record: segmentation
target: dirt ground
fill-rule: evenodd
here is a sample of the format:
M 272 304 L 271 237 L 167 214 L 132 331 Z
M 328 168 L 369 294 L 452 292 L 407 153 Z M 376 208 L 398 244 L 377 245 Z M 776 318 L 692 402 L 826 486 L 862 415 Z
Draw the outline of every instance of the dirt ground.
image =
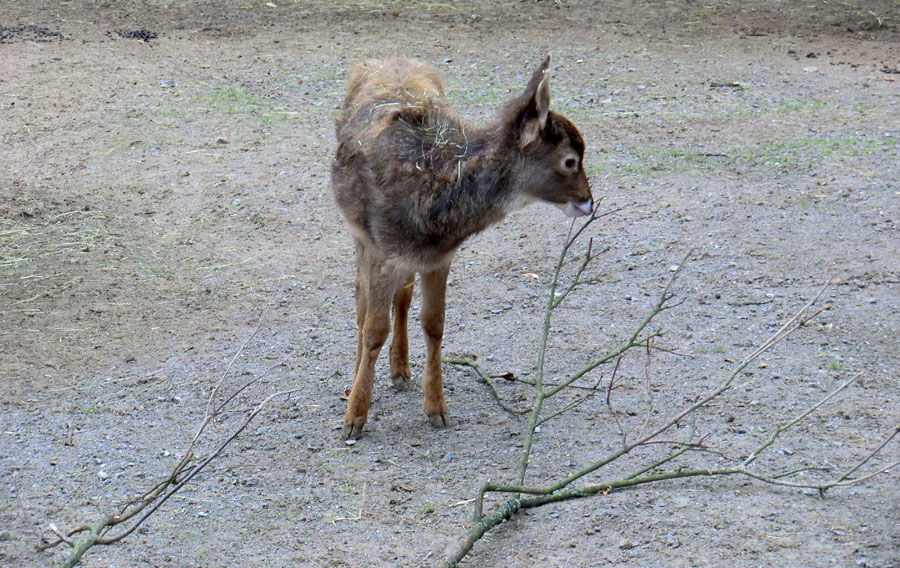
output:
M 58 566 L 65 551 L 36 552 L 38 534 L 95 520 L 151 486 L 179 460 L 201 418 L 211 389 L 261 320 L 224 384 L 230 390 L 275 366 L 239 403 L 239 409 L 292 385 L 303 390 L 275 402 L 206 472 L 119 545 L 89 551 L 83 566 L 432 566 L 469 525 L 473 493 L 484 481 L 511 482 L 526 419 L 503 412 L 471 371 L 445 364 L 448 401 L 457 425 L 443 432 L 428 427 L 419 392 L 393 392 L 382 359 L 366 436 L 352 447 L 339 442 L 345 390 L 350 386 L 355 345 L 352 244 L 332 199 L 329 181 L 334 119 L 350 66 L 363 58 L 402 54 L 437 66 L 459 114 L 482 122 L 519 89 L 545 52 L 553 53 L 553 106 L 579 125 L 587 144 L 587 172 L 606 209 L 624 208 L 590 229 L 596 247 L 610 247 L 589 269 L 598 281 L 573 293 L 555 316 L 547 378 L 556 381 L 627 337 L 658 296 L 674 265 L 694 249 L 675 286 L 681 305 L 658 318 L 663 344 L 681 355 L 657 353 L 651 364 L 652 420 L 661 421 L 721 382 L 725 372 L 782 324 L 831 277 L 838 281 L 823 296 L 832 308 L 753 365 L 732 393 L 696 418 L 695 428 L 718 453 L 688 453 L 684 468 L 732 464 L 762 442 L 776 426 L 859 372 L 861 380 L 770 449 L 759 466 L 773 473 L 806 467 L 849 468 L 900 424 L 900 184 L 900 5 L 895 1 L 452 2 L 358 1 L 128 2 L 3 2 L 0 17 L 0 566 Z M 495 530 L 476 546 L 465 566 L 900 566 L 900 496 L 896 471 L 859 486 L 817 494 L 733 478 L 674 481 L 532 510 Z M 568 222 L 553 206 L 532 205 L 463 245 L 451 273 L 444 354 L 473 354 L 492 373 L 533 374 L 547 286 Z M 541 486 L 595 460 L 620 444 L 615 422 L 599 397 L 545 424 L 537 438 L 528 483 Z M 638 431 L 647 403 L 642 356 L 624 360 L 617 402 L 625 427 Z M 664 449 L 651 447 L 587 478 L 591 484 L 627 475 Z M 199 451 L 206 454 L 243 419 L 235 414 L 216 425 Z M 501 381 L 502 395 L 521 406 L 531 399 L 528 385 Z M 422 371 L 423 340 L 415 325 L 411 332 L 414 373 Z M 896 440 L 864 472 L 899 458 Z M 549 405 L 551 413 L 581 395 L 578 390 Z

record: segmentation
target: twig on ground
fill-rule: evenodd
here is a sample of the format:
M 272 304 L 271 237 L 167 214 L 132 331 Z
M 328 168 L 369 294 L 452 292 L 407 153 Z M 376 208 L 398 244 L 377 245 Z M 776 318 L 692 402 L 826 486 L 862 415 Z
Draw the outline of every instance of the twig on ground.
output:
M 472 368 L 483 382 L 490 388 L 494 397 L 502 408 L 508 412 L 515 414 L 523 414 L 529 412 L 528 408 L 521 409 L 515 407 L 504 401 L 496 385 L 493 381 L 490 375 L 485 372 L 472 360 L 461 358 L 443 357 L 442 360 L 443 363 L 465 366 Z

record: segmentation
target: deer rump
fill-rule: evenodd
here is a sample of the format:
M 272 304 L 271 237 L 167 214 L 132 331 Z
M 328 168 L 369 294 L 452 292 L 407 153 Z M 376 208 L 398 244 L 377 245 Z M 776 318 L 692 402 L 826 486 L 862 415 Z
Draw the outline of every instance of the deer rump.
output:
M 553 203 L 572 215 L 590 215 L 593 203 L 582 165 L 584 143 L 577 129 L 564 117 L 549 110 L 549 55 L 534 73 L 523 94 L 507 103 L 494 123 L 482 128 L 467 127 L 449 107 L 439 74 L 428 65 L 404 59 L 365 62 L 354 69 L 337 123 L 338 150 L 332 171 L 333 193 L 356 242 L 356 305 L 359 330 L 354 381 L 344 422 L 343 438 L 358 438 L 366 421 L 371 395 L 375 361 L 388 335 L 391 305 L 395 314 L 391 346 L 391 376 L 397 388 L 409 388 L 410 373 L 405 325 L 416 272 L 423 276 L 422 324 L 428 350 L 423 381 L 426 411 L 433 426 L 449 425 L 449 412 L 443 395 L 440 362 L 446 280 L 453 254 L 466 238 L 501 220 L 509 212 L 537 200 Z

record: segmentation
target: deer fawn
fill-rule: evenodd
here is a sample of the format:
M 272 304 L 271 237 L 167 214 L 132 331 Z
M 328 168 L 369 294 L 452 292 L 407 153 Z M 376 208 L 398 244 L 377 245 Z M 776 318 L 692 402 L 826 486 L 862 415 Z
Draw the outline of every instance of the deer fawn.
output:
M 336 124 L 338 147 L 331 174 L 335 197 L 354 237 L 357 269 L 355 302 L 358 328 L 354 379 L 343 427 L 343 439 L 358 439 L 366 422 L 371 399 L 375 362 L 391 330 L 393 334 L 389 349 L 390 375 L 396 389 L 409 389 L 411 372 L 408 355 L 407 320 L 417 272 L 422 282 L 421 320 L 427 351 L 423 381 L 424 405 L 430 424 L 439 428 L 450 425 L 449 411 L 443 394 L 441 356 L 447 276 L 454 253 L 466 238 L 501 220 L 506 214 L 537 200 L 553 203 L 571 216 L 590 215 L 594 204 L 582 163 L 585 143 L 576 127 L 566 118 L 550 110 L 549 54 L 534 72 L 523 94 L 506 103 L 495 122 L 481 129 L 464 124 L 449 107 L 438 71 L 421 63 L 404 59 L 365 62 L 354 68 L 348 84 L 348 92 Z

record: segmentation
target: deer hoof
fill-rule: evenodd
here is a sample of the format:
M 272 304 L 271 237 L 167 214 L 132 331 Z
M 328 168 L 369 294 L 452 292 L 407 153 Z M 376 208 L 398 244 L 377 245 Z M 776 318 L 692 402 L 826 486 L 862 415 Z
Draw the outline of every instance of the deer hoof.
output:
M 452 422 L 448 411 L 446 411 L 427 415 L 429 422 L 433 427 L 441 429 L 443 428 L 452 426 Z
M 412 382 L 408 376 L 397 376 L 391 378 L 394 388 L 400 391 L 407 391 L 412 390 L 413 386 Z
M 352 440 L 356 440 L 362 437 L 364 422 L 359 424 L 344 424 L 342 430 L 342 441 Z

